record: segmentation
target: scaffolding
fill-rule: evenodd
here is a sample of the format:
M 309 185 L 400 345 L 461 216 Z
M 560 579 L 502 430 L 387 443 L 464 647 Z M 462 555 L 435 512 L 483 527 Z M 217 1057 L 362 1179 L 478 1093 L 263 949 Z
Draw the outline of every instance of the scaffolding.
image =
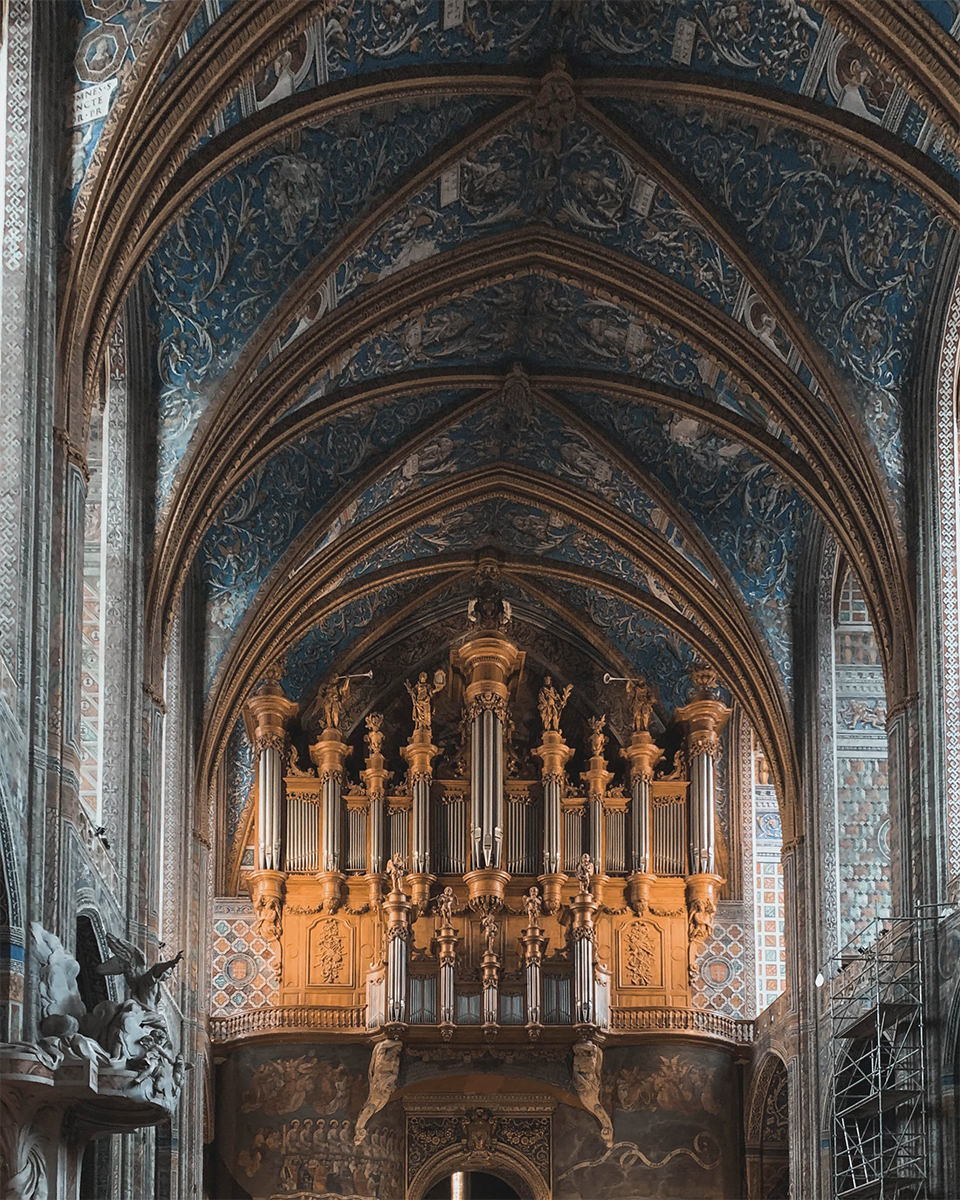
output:
M 873 921 L 840 955 L 840 968 L 832 983 L 830 1002 L 833 1055 L 834 1143 L 834 1196 L 839 1200 L 926 1200 L 926 1133 L 922 959 L 924 916 Z

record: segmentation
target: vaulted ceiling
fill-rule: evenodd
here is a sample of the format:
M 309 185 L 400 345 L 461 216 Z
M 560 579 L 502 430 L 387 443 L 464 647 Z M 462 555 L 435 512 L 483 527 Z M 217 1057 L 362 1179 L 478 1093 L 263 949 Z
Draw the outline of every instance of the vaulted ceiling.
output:
M 156 662 L 183 583 L 192 576 L 204 599 L 205 756 L 218 755 L 267 659 L 286 655 L 288 692 L 305 699 L 333 666 L 383 661 L 402 627 L 436 631 L 421 654 L 441 653 L 450 614 L 465 599 L 476 552 L 494 547 L 521 618 L 618 668 L 645 671 L 667 708 L 678 702 L 677 679 L 695 658 L 709 659 L 762 733 L 787 807 L 796 793 L 794 605 L 802 540 L 820 518 L 835 534 L 868 595 L 890 689 L 905 695 L 913 684 L 913 596 L 907 540 L 915 372 L 938 261 L 960 218 L 956 3 L 755 0 L 719 5 L 696 0 L 394 0 L 331 2 L 86 0 L 75 66 L 81 89 L 101 88 L 101 113 L 74 138 L 61 340 L 63 419 L 81 440 L 100 386 L 104 342 L 132 288 L 146 305 L 158 449 L 147 613 Z

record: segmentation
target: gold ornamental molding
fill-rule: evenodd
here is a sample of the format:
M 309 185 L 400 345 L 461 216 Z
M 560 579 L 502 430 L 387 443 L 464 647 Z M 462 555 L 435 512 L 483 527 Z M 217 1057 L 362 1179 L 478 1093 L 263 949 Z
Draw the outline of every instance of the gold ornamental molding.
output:
M 860 45 L 872 60 L 913 98 L 937 125 L 952 149 L 960 151 L 960 45 L 917 4 L 906 5 L 900 0 L 811 0 L 812 5 L 846 37 Z
M 176 513 L 163 531 L 150 586 L 149 611 L 169 613 L 180 580 L 212 514 L 208 506 L 223 464 L 241 461 L 255 441 L 267 407 L 276 412 L 278 394 L 291 404 L 311 384 L 325 363 L 336 362 L 379 330 L 400 322 L 433 303 L 472 292 L 478 287 L 538 272 L 579 285 L 601 298 L 625 305 L 676 333 L 761 396 L 771 414 L 804 453 L 815 487 L 834 515 L 828 518 L 875 604 L 878 639 L 891 679 L 909 679 L 910 666 L 903 644 L 912 637 L 913 615 L 901 547 L 873 462 L 854 437 L 837 428 L 796 376 L 737 322 L 658 273 L 578 239 L 537 227 L 483 240 L 396 274 L 355 301 L 339 307 L 306 333 L 249 385 L 249 392 L 232 412 L 221 409 L 181 478 Z

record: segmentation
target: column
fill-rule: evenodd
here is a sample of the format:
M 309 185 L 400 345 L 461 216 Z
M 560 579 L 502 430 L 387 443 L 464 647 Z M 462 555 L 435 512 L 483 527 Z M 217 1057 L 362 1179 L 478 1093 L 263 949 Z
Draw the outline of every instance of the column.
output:
M 251 874 L 252 896 L 261 929 L 266 936 L 277 939 L 280 933 L 283 892 L 282 825 L 284 760 L 289 744 L 286 724 L 298 712 L 298 706 L 285 696 L 279 682 L 279 669 L 274 666 L 261 684 L 256 694 L 247 701 L 243 711 L 246 732 L 255 748 L 257 772 L 256 870 Z
M 402 869 L 391 872 L 391 889 L 383 903 L 387 927 L 387 988 L 386 1021 L 388 1029 L 406 1024 L 407 1004 L 408 947 L 413 935 L 411 921 L 413 906 L 402 890 Z
M 565 743 L 562 733 L 557 729 L 544 729 L 542 744 L 532 752 L 541 760 L 544 804 L 543 845 L 543 874 L 538 878 L 545 892 L 544 898 L 548 911 L 555 911 L 560 901 L 561 887 L 567 876 L 563 873 L 562 848 L 562 824 L 561 805 L 566 781 L 565 766 L 575 751 Z
M 351 748 L 340 740 L 340 728 L 336 725 L 328 725 L 321 733 L 317 741 L 310 746 L 310 756 L 316 767 L 321 787 L 321 838 L 319 879 L 321 883 L 321 902 L 324 912 L 336 912 L 340 905 L 344 880 L 342 855 L 343 805 L 342 793 L 345 760 Z
M 523 902 L 527 920 L 520 938 L 525 979 L 528 1035 L 532 1040 L 539 1038 L 542 1024 L 542 960 L 549 940 L 544 937 L 540 921 L 541 903 L 537 887 L 532 887 Z
M 411 854 L 412 870 L 409 876 L 412 899 L 422 909 L 427 903 L 431 885 L 437 877 L 431 872 L 430 820 L 430 793 L 432 778 L 432 763 L 439 751 L 432 743 L 431 724 L 418 720 L 409 743 L 400 751 L 408 765 L 412 813 L 412 839 Z
M 452 1036 L 455 1023 L 455 971 L 458 936 L 452 924 L 452 890 L 447 888 L 446 895 L 439 904 L 439 913 L 440 919 L 435 938 L 439 969 L 439 1014 L 440 1034 L 443 1040 L 449 1040 Z
M 588 761 L 588 770 L 582 773 L 581 777 L 587 792 L 589 812 L 589 853 L 599 877 L 593 885 L 601 898 L 606 875 L 606 851 L 604 833 L 604 810 L 607 786 L 614 775 L 607 768 L 604 750 L 606 738 L 603 730 L 607 719 L 603 716 L 589 718 L 590 729 L 589 744 L 591 755 Z
M 503 734 L 510 685 L 522 669 L 523 655 L 503 636 L 492 634 L 471 639 L 456 651 L 454 662 L 465 681 L 464 702 L 471 729 L 471 871 L 467 876 L 471 902 L 478 903 L 485 895 L 498 903 L 502 902 L 503 888 L 508 877 L 502 869 L 504 822 L 504 787 Z
M 570 903 L 573 920 L 571 934 L 573 945 L 573 1004 L 575 1025 L 596 1025 L 595 977 L 596 953 L 596 932 L 594 920 L 599 903 L 590 892 L 590 878 L 581 877 L 580 888 Z
M 688 912 L 688 969 L 692 980 L 697 957 L 711 934 L 716 910 L 716 892 L 723 881 L 715 872 L 715 825 L 716 817 L 715 762 L 719 748 L 719 737 L 731 711 L 715 696 L 716 678 L 708 668 L 696 668 L 690 673 L 694 686 L 693 698 L 674 714 L 685 730 L 685 750 L 690 783 L 688 810 L 689 873 L 686 882 L 686 896 Z
M 492 910 L 488 910 L 481 921 L 484 948 L 481 961 L 482 1001 L 482 1033 L 489 1038 L 495 1036 L 499 1027 L 499 978 L 501 963 L 498 947 L 500 927 Z
M 384 735 L 382 731 L 383 715 L 378 713 L 371 713 L 366 718 L 366 729 L 365 740 L 367 752 L 364 769 L 360 774 L 366 793 L 369 808 L 368 827 L 367 881 L 370 894 L 371 909 L 379 908 L 382 888 L 382 875 L 385 864 L 385 797 L 387 784 L 392 777 L 392 773 L 386 770 L 382 747 Z
M 633 731 L 630 743 L 621 750 L 621 755 L 627 760 L 630 780 L 630 801 L 629 822 L 630 830 L 628 900 L 635 913 L 641 915 L 648 908 L 652 868 L 651 822 L 651 794 L 654 770 L 663 753 L 646 729 Z

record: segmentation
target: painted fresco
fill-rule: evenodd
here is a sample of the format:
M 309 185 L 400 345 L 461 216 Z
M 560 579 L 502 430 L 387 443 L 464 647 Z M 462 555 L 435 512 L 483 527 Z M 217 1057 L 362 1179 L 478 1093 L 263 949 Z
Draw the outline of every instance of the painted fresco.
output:
M 296 149 L 286 142 L 266 149 L 213 184 L 169 229 L 150 260 L 151 316 L 157 342 L 156 363 L 159 400 L 159 501 L 166 497 L 180 458 L 223 373 L 233 364 L 251 332 L 276 303 L 292 279 L 328 247 L 361 212 L 390 192 L 408 169 L 436 153 L 439 143 L 497 109 L 496 102 L 479 97 L 432 103 L 384 106 L 342 116 L 299 132 Z
M 668 1048 L 652 1045 L 604 1050 L 602 1102 L 613 1121 L 613 1146 L 606 1147 L 599 1136 L 597 1122 L 582 1110 L 559 1104 L 554 1116 L 555 1200 L 584 1200 L 602 1195 L 615 1200 L 632 1200 L 639 1196 L 723 1198 L 740 1194 L 739 1165 L 739 1110 L 731 1100 L 738 1092 L 736 1069 L 728 1053 L 707 1048 Z
M 402 1129 L 395 1105 L 371 1119 L 366 1138 L 357 1146 L 354 1140 L 356 1121 L 366 1097 L 369 1050 L 352 1044 L 329 1047 L 285 1043 L 280 1051 L 276 1046 L 253 1047 L 233 1052 L 219 1069 L 217 1127 L 218 1164 L 242 1193 L 263 1200 L 277 1200 L 292 1196 L 307 1200 L 349 1197 L 395 1200 L 402 1192 Z
M 636 164 L 586 121 L 575 117 L 563 131 L 559 154 L 543 143 L 529 118 L 514 124 L 458 162 L 454 169 L 397 210 L 335 270 L 275 344 L 270 356 L 288 345 L 326 311 L 395 272 L 481 236 L 497 233 L 534 220 L 599 242 L 668 275 L 725 310 L 732 311 L 743 282 L 739 272 L 693 218 L 680 207 L 662 186 L 651 187 Z
M 783 130 L 772 140 L 767 130 L 729 112 L 703 114 L 662 104 L 638 105 L 630 101 L 604 100 L 600 106 L 627 127 L 636 129 L 693 174 L 711 199 L 762 257 L 817 340 L 866 397 L 861 413 L 891 486 L 898 488 L 903 468 L 901 388 L 912 367 L 914 338 L 929 290 L 935 259 L 944 228 L 919 197 L 901 190 L 882 169 L 806 135 Z
M 665 628 L 652 617 L 592 583 L 588 586 L 567 581 L 552 580 L 542 585 L 544 590 L 554 593 L 573 609 L 588 616 L 631 662 L 637 664 L 640 674 L 656 683 L 662 702 L 667 709 L 674 709 L 687 701 L 686 687 L 689 671 L 697 660 L 694 650 L 677 634 Z
M 591 393 L 558 393 L 598 425 L 612 440 L 624 444 L 640 456 L 667 491 L 687 511 L 700 528 L 711 528 L 711 545 L 731 573 L 762 628 L 787 687 L 792 685 L 792 627 L 790 613 L 801 534 L 811 515 L 808 506 L 776 470 L 743 447 L 692 417 Z
M 294 538 L 338 493 L 345 490 L 386 455 L 397 444 L 405 442 L 434 417 L 463 401 L 465 393 L 453 391 L 424 392 L 401 402 L 393 398 L 362 404 L 335 416 L 282 448 L 244 481 L 227 502 L 200 548 L 201 575 L 207 591 L 208 622 L 222 632 L 235 629 L 257 590 Z

